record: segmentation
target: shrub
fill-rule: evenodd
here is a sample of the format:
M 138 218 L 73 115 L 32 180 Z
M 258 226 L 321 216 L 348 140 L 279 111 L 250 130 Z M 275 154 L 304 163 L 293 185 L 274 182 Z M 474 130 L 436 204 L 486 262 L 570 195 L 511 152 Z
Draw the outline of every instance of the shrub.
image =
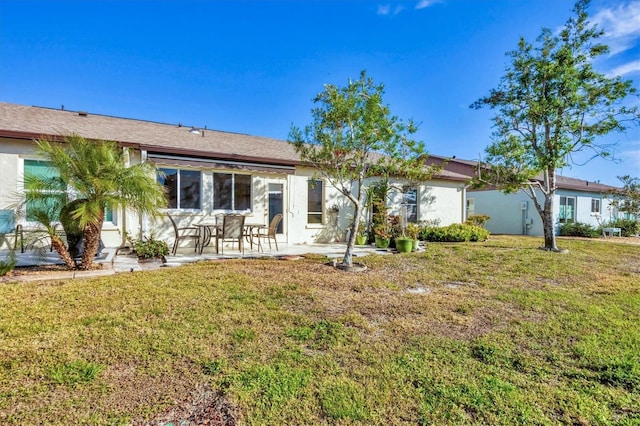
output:
M 594 227 L 590 225 L 585 223 L 576 222 L 574 223 L 566 223 L 561 225 L 559 231 L 559 236 L 589 237 L 590 238 L 596 237 L 600 234 Z
M 483 227 L 490 218 L 490 216 L 486 215 L 470 215 L 465 222 L 465 224 Z
M 484 241 L 489 237 L 489 232 L 485 229 L 481 227 L 465 224 L 453 224 L 445 227 L 425 227 L 420 232 L 420 239 L 424 241 L 441 242 L 470 242 Z
M 145 238 L 144 236 L 142 240 L 129 239 L 135 252 L 139 258 L 146 259 L 165 256 L 169 254 L 169 249 L 167 243 L 163 241 L 155 239 L 153 234 Z
M 640 234 L 640 223 L 632 219 L 617 219 L 612 221 L 608 224 L 603 227 L 612 227 L 621 228 L 621 232 L 622 236 L 627 237 L 634 236 Z

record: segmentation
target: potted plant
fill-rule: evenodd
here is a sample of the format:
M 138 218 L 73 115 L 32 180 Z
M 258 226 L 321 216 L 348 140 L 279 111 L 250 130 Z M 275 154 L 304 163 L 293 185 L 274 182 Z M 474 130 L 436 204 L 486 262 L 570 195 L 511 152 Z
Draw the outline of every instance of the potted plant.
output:
M 156 240 L 153 234 L 140 240 L 129 238 L 128 239 L 139 261 L 145 261 L 158 260 L 165 264 L 166 261 L 165 256 L 169 254 L 169 249 L 167 243 L 161 240 Z
M 365 221 L 361 220 L 360 221 L 357 228 L 356 240 L 356 244 L 359 245 L 365 245 L 367 241 L 367 237 Z
M 375 244 L 376 248 L 387 248 L 390 243 L 390 232 L 386 224 L 381 223 L 374 226 Z
M 408 253 L 412 251 L 413 245 L 413 238 L 406 235 L 403 229 L 402 234 L 394 238 L 396 249 L 399 253 Z
M 412 251 L 417 251 L 419 244 L 419 239 L 418 239 L 420 228 L 417 224 L 411 222 L 407 224 L 406 231 L 406 235 L 409 237 L 413 240 Z

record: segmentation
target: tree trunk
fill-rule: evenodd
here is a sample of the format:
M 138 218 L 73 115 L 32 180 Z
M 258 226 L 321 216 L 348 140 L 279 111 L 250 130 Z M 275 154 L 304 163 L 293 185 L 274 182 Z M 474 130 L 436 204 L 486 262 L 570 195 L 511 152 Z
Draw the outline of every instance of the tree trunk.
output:
M 342 265 L 349 267 L 353 267 L 353 251 L 354 249 L 358 223 L 360 219 L 360 215 L 362 210 L 362 206 L 360 202 L 355 206 L 354 218 L 351 227 L 351 231 L 347 242 L 347 246 L 343 260 Z
M 543 222 L 544 238 L 545 243 L 544 248 L 545 250 L 554 251 L 560 251 L 556 244 L 554 213 L 553 204 L 554 206 L 554 199 L 556 191 L 556 175 L 555 168 L 548 168 L 544 174 L 544 182 L 545 192 L 544 209 L 542 217 Z
M 353 267 L 353 253 L 358 226 L 360 219 L 361 214 L 363 209 L 364 199 L 363 179 L 360 179 L 358 190 L 358 198 L 355 204 L 355 210 L 351 227 L 351 231 L 347 242 L 347 246 L 342 263 L 343 266 L 349 267 Z
M 99 225 L 92 223 L 87 224 L 84 231 L 85 236 L 84 249 L 81 262 L 79 269 L 84 270 L 88 270 L 92 268 L 94 259 L 98 249 L 101 235 L 102 221 L 100 221 Z
M 552 251 L 558 251 L 556 244 L 555 227 L 555 223 L 553 215 L 553 209 L 554 193 L 545 193 L 544 209 L 542 217 L 544 234 L 544 249 Z
M 61 238 L 56 234 L 52 234 L 54 235 L 50 235 L 52 248 L 57 252 L 60 258 L 69 269 L 76 269 L 76 264 L 74 260 L 71 256 L 67 248 Z

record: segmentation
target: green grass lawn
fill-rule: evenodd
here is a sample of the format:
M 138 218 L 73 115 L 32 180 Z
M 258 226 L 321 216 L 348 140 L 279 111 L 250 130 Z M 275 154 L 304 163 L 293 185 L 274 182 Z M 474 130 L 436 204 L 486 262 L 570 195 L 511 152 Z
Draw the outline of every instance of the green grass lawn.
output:
M 591 240 L 560 240 L 560 246 L 571 250 L 567 255 L 538 250 L 540 238 L 494 237 L 484 243 L 432 243 L 421 253 L 363 258 L 370 270 L 354 275 L 325 266 L 326 259 L 312 256 L 300 261 L 246 260 L 204 262 L 188 266 L 90 279 L 0 285 L 0 424 L 139 424 L 163 418 L 172 410 L 212 394 L 224 400 L 239 424 L 484 424 L 533 424 L 640 425 L 640 246 Z

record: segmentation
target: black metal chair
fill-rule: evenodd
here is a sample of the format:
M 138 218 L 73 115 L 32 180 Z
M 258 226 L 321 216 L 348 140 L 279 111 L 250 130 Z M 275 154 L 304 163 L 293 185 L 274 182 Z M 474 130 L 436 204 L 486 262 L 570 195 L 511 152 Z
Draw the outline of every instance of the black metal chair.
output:
M 198 250 L 200 239 L 200 234 L 198 228 L 193 226 L 182 227 L 178 227 L 174 219 L 171 215 L 167 214 L 172 224 L 174 231 L 175 239 L 172 250 L 172 254 L 175 255 L 180 241 L 183 240 L 195 240 L 195 245 L 194 252 Z

